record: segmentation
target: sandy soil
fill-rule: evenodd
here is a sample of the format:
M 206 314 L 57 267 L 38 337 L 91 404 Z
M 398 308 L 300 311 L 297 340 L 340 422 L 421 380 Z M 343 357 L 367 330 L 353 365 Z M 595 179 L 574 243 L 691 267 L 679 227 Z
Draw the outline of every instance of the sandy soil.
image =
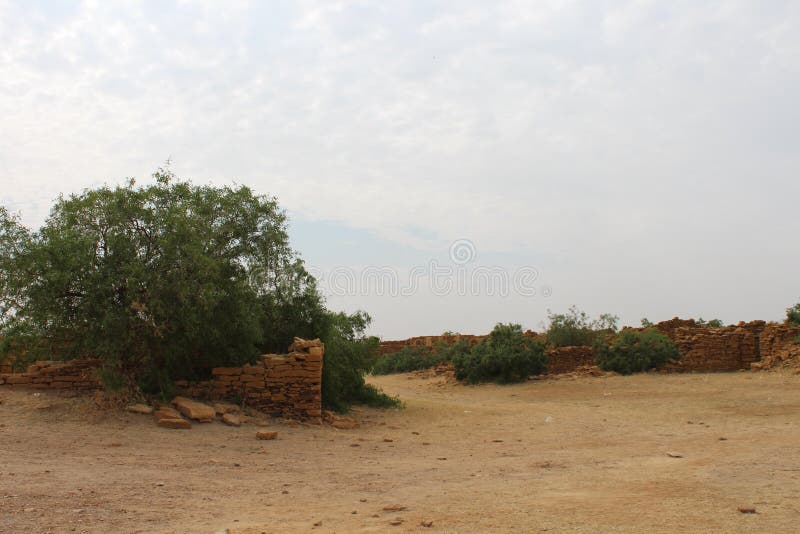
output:
M 230 428 L 217 423 L 196 425 L 190 432 L 157 428 L 149 417 L 125 414 L 87 415 L 85 402 L 19 391 L 0 390 L 0 532 L 221 532 L 244 533 L 277 532 L 669 532 L 796 532 L 800 511 L 800 376 L 784 372 L 651 376 L 535 381 L 520 385 L 472 387 L 442 383 L 442 379 L 400 375 L 376 378 L 372 381 L 407 401 L 404 411 L 357 410 L 362 427 L 352 430 L 275 423 L 278 441 L 255 441 L 256 426 Z M 741 514 L 738 505 L 753 505 L 758 514 Z M 390 504 L 408 507 L 401 511 L 383 511 Z M 432 527 L 420 527 L 421 521 L 433 521 Z M 389 525 L 396 517 L 404 521 L 398 526 Z

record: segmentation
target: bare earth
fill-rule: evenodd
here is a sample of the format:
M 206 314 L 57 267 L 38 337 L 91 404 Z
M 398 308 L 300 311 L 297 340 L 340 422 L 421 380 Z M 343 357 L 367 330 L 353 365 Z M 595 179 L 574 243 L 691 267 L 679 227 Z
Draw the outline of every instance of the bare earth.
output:
M 255 441 L 256 426 L 230 428 L 218 423 L 198 424 L 190 431 L 159 429 L 148 416 L 115 413 L 99 416 L 87 411 L 86 401 L 0 389 L 0 532 L 221 532 L 244 533 L 277 532 L 669 532 L 796 532 L 800 513 L 800 377 L 789 372 L 743 373 L 726 374 L 656 375 L 536 381 L 514 386 L 465 386 L 442 383 L 442 379 L 398 375 L 371 380 L 407 402 L 405 411 L 356 410 L 363 426 L 354 430 L 274 423 L 278 441 Z M 737 506 L 755 506 L 757 514 L 741 514 Z M 398 511 L 384 511 L 390 504 L 408 508 Z

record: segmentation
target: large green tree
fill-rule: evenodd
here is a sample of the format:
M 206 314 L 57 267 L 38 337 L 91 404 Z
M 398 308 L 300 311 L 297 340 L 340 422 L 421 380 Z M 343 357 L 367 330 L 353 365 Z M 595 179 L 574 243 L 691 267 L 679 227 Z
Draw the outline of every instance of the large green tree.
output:
M 246 187 L 197 186 L 178 180 L 168 169 L 156 171 L 154 183 L 139 187 L 132 181 L 121 187 L 101 187 L 58 199 L 42 229 L 31 233 L 4 208 L 0 209 L 0 321 L 4 353 L 14 353 L 22 358 L 91 356 L 103 359 L 109 371 L 136 379 L 145 389 L 158 391 L 177 378 L 202 378 L 213 365 L 240 365 L 264 351 L 284 351 L 294 335 L 317 336 L 330 331 L 333 322 L 314 281 L 288 243 L 286 217 L 274 198 L 257 195 Z

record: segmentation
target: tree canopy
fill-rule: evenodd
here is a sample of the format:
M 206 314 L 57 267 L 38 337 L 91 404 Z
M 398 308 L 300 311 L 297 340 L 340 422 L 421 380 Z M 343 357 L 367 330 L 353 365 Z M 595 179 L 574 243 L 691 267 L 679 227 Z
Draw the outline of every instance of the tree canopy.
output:
M 260 353 L 285 351 L 293 336 L 319 337 L 324 335 L 351 343 L 369 344 L 363 332 L 370 319 L 366 314 L 347 315 L 328 312 L 314 279 L 289 244 L 286 215 L 273 197 L 258 195 L 246 187 L 197 186 L 177 179 L 169 169 L 158 169 L 151 184 L 138 187 L 132 179 L 124 186 L 97 188 L 57 199 L 45 224 L 37 231 L 29 231 L 5 208 L 0 208 L 0 328 L 3 337 L 2 354 L 12 353 L 23 359 L 87 356 L 103 359 L 107 369 L 135 380 L 147 391 L 165 390 L 173 380 L 206 378 L 211 367 L 246 363 Z M 353 366 L 363 388 L 363 373 L 369 363 Z

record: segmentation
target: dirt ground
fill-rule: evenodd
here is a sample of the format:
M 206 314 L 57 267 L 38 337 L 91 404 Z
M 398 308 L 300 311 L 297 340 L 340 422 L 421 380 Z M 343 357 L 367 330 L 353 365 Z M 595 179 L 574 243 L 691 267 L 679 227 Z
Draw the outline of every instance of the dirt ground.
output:
M 330 532 L 758 532 L 797 531 L 800 514 L 800 376 L 785 372 L 723 374 L 649 375 L 535 381 L 515 386 L 466 386 L 443 383 L 442 379 L 395 375 L 371 380 L 406 401 L 405 410 L 356 410 L 361 427 L 354 430 L 274 423 L 279 440 L 255 441 L 256 426 L 228 427 L 218 423 L 198 424 L 190 431 L 159 429 L 148 416 L 115 413 L 98 416 L 86 411 L 86 402 L 0 388 L 0 532 L 187 532 L 191 533 Z M 738 505 L 755 506 L 756 514 L 739 513 Z M 384 511 L 391 504 L 407 508 L 399 511 Z

